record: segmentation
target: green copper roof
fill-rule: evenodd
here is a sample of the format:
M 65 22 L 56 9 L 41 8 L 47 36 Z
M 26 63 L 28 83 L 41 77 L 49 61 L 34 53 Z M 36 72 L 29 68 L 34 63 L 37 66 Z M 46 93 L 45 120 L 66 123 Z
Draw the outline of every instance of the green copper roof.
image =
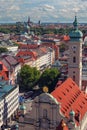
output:
M 26 110 L 26 106 L 22 105 L 21 105 L 19 109 L 22 110 Z
M 74 28 L 69 34 L 71 40 L 75 41 L 79 40 L 83 37 L 83 33 L 78 29 L 78 25 L 77 18 L 75 15 L 75 19 L 73 23 Z
M 74 28 L 77 29 L 78 27 L 77 17 L 75 15 L 75 19 L 73 23 Z
M 71 39 L 72 38 L 82 38 L 83 36 L 83 34 L 80 30 L 76 29 L 77 30 L 72 30 L 69 35 Z

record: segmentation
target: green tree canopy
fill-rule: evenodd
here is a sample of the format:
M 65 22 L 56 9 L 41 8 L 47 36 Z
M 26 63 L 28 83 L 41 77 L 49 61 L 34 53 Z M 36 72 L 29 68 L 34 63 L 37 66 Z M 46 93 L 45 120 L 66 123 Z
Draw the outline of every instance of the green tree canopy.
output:
M 66 44 L 62 43 L 60 46 L 60 52 L 65 52 L 63 51 L 68 50 L 68 46 Z
M 58 69 L 56 68 L 49 68 L 51 69 L 46 69 L 42 74 L 40 78 L 39 85 L 42 89 L 44 86 L 47 86 L 49 90 L 50 93 L 54 88 L 58 80 L 58 78 L 60 75 L 60 73 Z
M 8 49 L 5 47 L 0 47 L 0 54 L 6 52 L 8 52 Z
M 25 65 L 21 68 L 19 76 L 20 78 L 19 83 L 20 89 L 29 90 L 33 88 L 34 86 L 35 85 L 36 85 L 40 77 L 40 71 L 39 71 L 34 67 L 30 67 L 29 65 Z

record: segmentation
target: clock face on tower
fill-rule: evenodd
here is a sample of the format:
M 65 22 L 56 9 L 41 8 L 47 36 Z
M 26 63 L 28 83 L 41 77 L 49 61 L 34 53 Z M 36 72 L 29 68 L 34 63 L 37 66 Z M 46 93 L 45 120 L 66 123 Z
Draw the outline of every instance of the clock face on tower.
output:
M 77 46 L 75 45 L 73 45 L 72 48 L 73 51 L 76 51 L 77 50 Z

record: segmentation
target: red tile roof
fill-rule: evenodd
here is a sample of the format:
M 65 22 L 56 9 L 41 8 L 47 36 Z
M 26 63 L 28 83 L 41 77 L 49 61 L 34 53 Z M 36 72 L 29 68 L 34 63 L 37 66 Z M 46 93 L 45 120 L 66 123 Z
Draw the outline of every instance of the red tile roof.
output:
M 47 51 L 46 47 L 42 47 L 39 49 L 45 53 L 47 53 Z
M 58 59 L 58 46 L 50 43 L 44 43 L 39 46 L 36 44 L 27 44 L 29 45 L 25 44 L 19 44 L 21 45 L 17 48 L 22 51 L 25 50 L 25 51 L 31 49 L 33 50 L 31 51 L 38 51 L 39 49 L 39 54 L 40 52 L 40 50 L 44 52 L 45 54 L 47 50 L 45 49 L 50 47 L 55 50 L 55 59 Z M 38 47 L 39 47 L 40 48 L 38 48 Z
M 19 44 L 21 45 L 17 48 L 22 49 L 33 49 L 38 48 L 38 45 L 36 44 L 28 44 L 30 45 L 24 44 Z
M 8 70 L 4 64 L 0 61 L 0 65 L 2 65 L 2 70 L 0 70 L 0 77 L 3 77 L 4 80 L 8 80 L 9 79 L 7 75 Z
M 57 99 L 57 100 L 61 105 L 61 110 L 60 108 L 61 112 L 66 116 L 64 117 L 69 117 L 69 113 L 71 110 L 71 109 L 77 114 L 79 111 L 81 116 L 80 119 L 80 120 L 82 119 L 84 115 L 87 111 L 87 99 L 85 95 L 79 88 L 75 82 L 70 78 L 67 79 L 67 80 L 54 90 L 51 94 L 51 95 Z
M 29 56 L 30 55 L 32 57 L 36 58 L 37 54 L 36 56 L 36 52 L 35 54 L 34 51 L 29 51 L 31 50 L 27 51 L 19 51 L 16 56 L 17 57 L 21 56 L 19 57 L 25 56 Z
M 35 61 L 37 57 L 36 52 L 35 54 L 33 50 L 33 52 L 31 51 L 19 51 L 16 56 L 19 62 L 24 64 L 25 63 L 29 62 L 30 61 Z
M 8 70 L 4 64 L 0 61 L 0 65 L 1 63 L 3 65 L 3 69 L 4 71 L 8 71 Z
M 63 39 L 64 37 L 64 41 L 66 41 L 70 40 L 70 37 L 68 35 L 64 35 Z
M 36 58 L 38 55 L 39 54 L 35 51 L 32 51 L 33 54 Z

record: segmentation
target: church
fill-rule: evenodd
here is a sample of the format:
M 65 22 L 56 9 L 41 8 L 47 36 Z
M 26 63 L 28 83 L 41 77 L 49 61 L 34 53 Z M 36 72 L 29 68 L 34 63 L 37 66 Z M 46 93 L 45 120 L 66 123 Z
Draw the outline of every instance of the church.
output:
M 34 99 L 32 104 L 32 108 L 31 112 L 27 113 L 26 113 L 24 117 L 20 117 L 19 122 L 19 126 L 20 130 L 23 128 L 26 130 L 30 129 L 31 130 L 86 130 L 87 126 L 87 95 L 81 91 L 76 83 L 70 78 L 69 77 L 66 81 L 59 86 L 57 87 L 56 85 L 56 89 L 50 94 L 48 93 L 44 93 L 38 96 Z
M 87 130 L 87 95 L 85 92 L 81 91 L 81 84 L 82 78 L 81 80 L 82 74 L 82 52 L 83 36 L 82 32 L 78 29 L 77 17 L 75 15 L 75 19 L 73 23 L 74 29 L 70 32 L 69 37 L 70 35 L 70 39 L 68 42 L 69 49 L 70 53 L 68 69 L 68 78 L 62 83 L 58 86 L 58 83 L 56 86 L 54 91 L 49 94 L 50 93 L 45 92 L 38 96 L 34 99 L 32 105 L 32 109 L 31 111 L 26 113 L 24 116 L 20 116 L 19 121 L 19 129 L 22 130 L 22 129 L 29 130 Z

